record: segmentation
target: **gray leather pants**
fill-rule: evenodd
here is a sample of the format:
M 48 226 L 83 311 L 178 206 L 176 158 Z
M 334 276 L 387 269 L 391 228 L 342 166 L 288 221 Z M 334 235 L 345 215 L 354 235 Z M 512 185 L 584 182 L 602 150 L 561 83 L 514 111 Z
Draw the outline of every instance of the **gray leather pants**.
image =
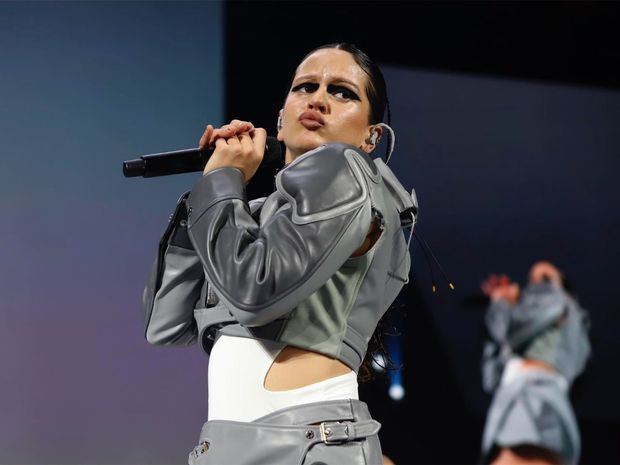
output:
M 282 409 L 251 422 L 241 422 L 218 420 L 209 421 L 204 424 L 200 436 L 199 444 L 189 455 L 189 465 L 372 465 L 382 465 L 382 454 L 377 433 L 382 425 L 371 418 L 365 403 L 357 400 L 347 399 L 306 404 Z
M 485 462 L 494 444 L 504 447 L 510 447 L 522 444 L 534 445 L 548 449 L 563 456 L 567 464 L 577 464 L 580 453 L 580 437 L 577 423 L 566 392 L 560 386 L 557 375 L 533 370 L 522 374 L 508 385 L 500 385 L 490 406 L 483 435 L 482 452 Z

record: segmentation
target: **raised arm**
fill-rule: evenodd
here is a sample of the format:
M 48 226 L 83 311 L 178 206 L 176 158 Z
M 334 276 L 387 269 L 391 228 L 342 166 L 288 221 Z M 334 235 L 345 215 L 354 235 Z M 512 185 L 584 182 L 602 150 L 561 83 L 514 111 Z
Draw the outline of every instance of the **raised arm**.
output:
M 274 214 L 262 215 L 260 224 L 251 217 L 245 197 L 244 176 L 239 169 L 228 167 L 220 168 L 209 172 L 196 183 L 189 197 L 189 234 L 193 244 L 204 265 L 207 276 L 223 300 L 231 305 L 231 311 L 240 323 L 246 326 L 260 326 L 283 316 L 325 283 L 363 243 L 371 223 L 371 205 L 368 182 L 372 177 L 371 161 L 366 154 L 350 146 L 342 144 L 328 144 L 301 156 L 279 173 L 276 179 L 277 190 L 263 207 L 265 211 L 271 210 Z

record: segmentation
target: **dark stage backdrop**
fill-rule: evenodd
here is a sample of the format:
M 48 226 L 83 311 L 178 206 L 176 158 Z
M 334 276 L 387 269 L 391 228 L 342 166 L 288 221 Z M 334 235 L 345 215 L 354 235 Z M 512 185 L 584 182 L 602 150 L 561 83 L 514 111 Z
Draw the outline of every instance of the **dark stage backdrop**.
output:
M 129 180 L 122 177 L 121 161 L 141 154 L 195 146 L 206 122 L 221 123 L 223 104 L 222 4 L 218 3 L 78 2 L 0 2 L 0 266 L 0 464 L 151 464 L 182 463 L 197 440 L 206 412 L 206 360 L 196 347 L 186 350 L 149 347 L 144 338 L 140 307 L 141 294 L 160 234 L 179 195 L 191 186 L 197 175 L 176 176 L 169 179 Z
M 483 301 L 478 293 L 479 282 L 491 271 L 508 272 L 523 283 L 528 266 L 539 257 L 557 261 L 575 281 L 580 298 L 593 315 L 594 355 L 585 377 L 577 382 L 572 393 L 584 440 L 583 463 L 620 463 L 620 402 L 614 398 L 620 379 L 616 370 L 620 342 L 613 329 L 620 325 L 615 292 L 616 264 L 619 260 L 617 199 L 620 195 L 617 178 L 620 148 L 618 93 L 620 82 L 620 8 L 613 2 L 331 2 L 309 1 L 283 2 L 233 1 L 225 3 L 227 118 L 247 118 L 272 132 L 295 66 L 308 51 L 321 44 L 343 41 L 356 43 L 386 70 L 398 141 L 393 166 L 409 186 L 417 188 L 421 204 L 420 229 L 457 285 L 457 292 L 431 295 L 428 268 L 414 240 L 414 279 L 399 297 L 406 309 L 404 333 L 406 397 L 398 405 L 387 397 L 387 385 L 381 380 L 362 386 L 361 394 L 383 425 L 381 436 L 385 451 L 399 463 L 476 463 L 485 410 L 490 399 L 481 392 L 478 365 L 481 346 Z M 250 83 L 244 77 L 248 71 L 270 69 L 252 74 Z M 250 41 L 254 50 L 265 53 L 246 53 Z
M 404 325 L 406 401 L 399 405 L 391 405 L 380 382 L 363 389 L 374 413 L 385 421 L 381 436 L 386 450 L 404 463 L 443 463 L 460 459 L 459 463 L 473 463 L 489 398 L 481 390 L 479 369 L 484 303 L 479 293 L 479 284 L 491 271 L 507 273 L 523 285 L 530 264 L 542 258 L 554 262 L 574 281 L 582 304 L 591 311 L 593 356 L 584 378 L 578 381 L 572 400 L 584 433 L 584 463 L 602 463 L 617 458 L 620 378 L 614 373 L 620 350 L 616 327 L 608 322 L 617 320 L 614 283 L 620 254 L 615 239 L 620 236 L 620 212 L 617 207 L 620 190 L 616 176 L 620 166 L 620 92 L 584 87 L 441 73 L 384 66 L 392 103 L 392 119 L 397 141 L 391 167 L 407 187 L 416 187 L 420 205 L 419 230 L 430 243 L 458 289 L 452 293 L 437 272 L 440 292 L 432 295 L 429 269 L 419 247 L 415 247 L 411 287 L 400 296 L 406 316 Z M 408 452 L 403 428 L 415 433 L 417 450 Z M 462 450 L 440 449 L 447 433 Z M 397 408 L 398 414 L 383 414 Z

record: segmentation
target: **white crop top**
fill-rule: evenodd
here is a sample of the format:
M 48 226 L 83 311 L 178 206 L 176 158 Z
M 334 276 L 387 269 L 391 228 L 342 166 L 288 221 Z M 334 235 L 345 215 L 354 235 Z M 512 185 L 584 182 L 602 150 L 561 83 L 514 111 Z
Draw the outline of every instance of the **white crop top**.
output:
M 295 389 L 280 391 L 269 391 L 264 386 L 264 379 L 273 362 L 281 350 L 285 347 L 285 343 L 224 335 L 220 335 L 213 347 L 209 358 L 208 377 L 208 420 L 225 420 L 249 422 L 280 409 L 297 405 L 315 402 L 344 399 L 358 399 L 357 375 L 354 371 Z

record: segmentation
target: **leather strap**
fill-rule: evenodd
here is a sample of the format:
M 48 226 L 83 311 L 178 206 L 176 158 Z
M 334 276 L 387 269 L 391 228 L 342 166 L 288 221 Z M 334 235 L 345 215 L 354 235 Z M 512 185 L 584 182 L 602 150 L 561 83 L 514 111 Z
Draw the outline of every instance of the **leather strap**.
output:
M 367 421 L 355 422 L 346 421 L 342 422 L 324 422 L 317 426 L 308 427 L 308 431 L 314 431 L 315 437 L 319 437 L 325 444 L 338 444 L 358 439 L 362 439 L 375 434 L 380 430 L 381 424 L 375 420 L 365 420 Z M 318 428 L 318 436 L 316 431 Z

